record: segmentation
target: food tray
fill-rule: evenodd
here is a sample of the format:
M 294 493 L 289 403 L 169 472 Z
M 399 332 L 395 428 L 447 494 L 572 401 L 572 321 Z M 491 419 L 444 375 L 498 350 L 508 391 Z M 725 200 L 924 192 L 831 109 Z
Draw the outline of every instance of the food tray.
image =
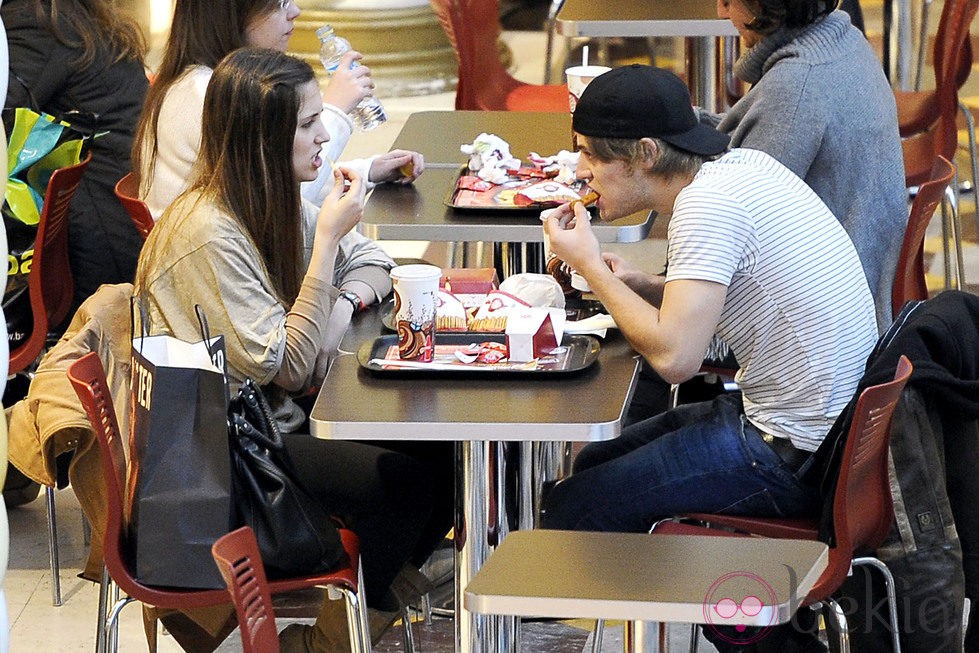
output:
M 521 189 L 546 180 L 539 178 L 531 178 L 515 175 L 510 177 L 510 180 L 500 185 L 493 185 L 489 190 L 478 191 L 459 188 L 459 179 L 470 174 L 468 166 L 463 166 L 444 201 L 446 205 L 452 208 L 467 211 L 491 211 L 531 213 L 558 206 L 562 202 L 541 202 L 524 205 L 515 205 L 513 199 Z M 582 196 L 590 192 L 585 181 L 579 180 L 567 186 Z
M 566 335 L 559 354 L 538 359 L 535 365 L 523 363 L 466 364 L 456 360 L 452 353 L 455 348 L 467 346 L 472 343 L 489 342 L 505 343 L 506 335 L 501 333 L 441 333 L 436 336 L 436 357 L 433 363 L 421 364 L 417 367 L 403 367 L 385 366 L 372 361 L 384 358 L 392 348 L 397 348 L 397 334 L 384 335 L 365 343 L 358 349 L 357 355 L 360 366 L 375 374 L 386 376 L 417 376 L 421 375 L 482 377 L 491 375 L 536 377 L 577 373 L 591 366 L 597 359 L 600 348 L 599 340 L 587 335 Z

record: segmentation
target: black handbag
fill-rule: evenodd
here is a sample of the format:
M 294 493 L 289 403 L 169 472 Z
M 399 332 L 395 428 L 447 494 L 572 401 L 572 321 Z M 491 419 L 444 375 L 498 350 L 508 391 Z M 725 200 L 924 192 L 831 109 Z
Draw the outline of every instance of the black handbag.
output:
M 228 416 L 233 492 L 238 524 L 250 526 L 255 532 L 267 574 L 271 578 L 311 574 L 330 570 L 338 564 L 345 554 L 336 524 L 328 513 L 300 482 L 261 388 L 247 378 L 238 393 L 230 402 Z

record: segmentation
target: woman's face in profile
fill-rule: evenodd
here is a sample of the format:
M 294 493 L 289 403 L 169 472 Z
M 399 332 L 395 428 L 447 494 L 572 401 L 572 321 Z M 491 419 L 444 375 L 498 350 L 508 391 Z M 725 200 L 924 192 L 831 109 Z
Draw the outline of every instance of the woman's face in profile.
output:
M 747 25 L 751 23 L 755 17 L 750 8 L 745 4 L 744 0 L 718 0 L 717 5 L 717 13 L 719 18 L 726 18 L 730 20 L 738 32 L 745 47 L 751 48 L 761 39 L 761 35 L 747 28 Z
M 300 93 L 301 99 L 293 148 L 293 163 L 295 174 L 300 181 L 310 181 L 315 180 L 324 162 L 320 154 L 322 144 L 328 142 L 330 137 L 321 119 L 321 115 L 323 103 L 318 84 L 314 79 L 301 86 Z
M 299 7 L 294 0 L 280 0 L 270 10 L 256 16 L 249 21 L 245 27 L 244 40 L 247 46 L 273 49 L 284 52 L 287 48 L 288 42 L 294 27 L 293 23 L 300 13 Z

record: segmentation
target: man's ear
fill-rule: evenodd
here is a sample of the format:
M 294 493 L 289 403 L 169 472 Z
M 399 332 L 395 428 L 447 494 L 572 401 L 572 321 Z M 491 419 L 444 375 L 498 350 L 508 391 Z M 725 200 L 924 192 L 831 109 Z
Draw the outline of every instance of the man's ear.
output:
M 640 143 L 644 158 L 641 164 L 646 170 L 652 168 L 658 159 L 659 155 L 659 149 L 657 144 L 653 139 L 646 137 L 640 139 Z

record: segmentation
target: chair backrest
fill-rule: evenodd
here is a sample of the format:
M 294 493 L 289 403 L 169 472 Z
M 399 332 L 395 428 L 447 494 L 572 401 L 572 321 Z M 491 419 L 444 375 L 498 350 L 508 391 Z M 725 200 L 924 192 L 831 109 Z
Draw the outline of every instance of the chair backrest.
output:
M 212 546 L 212 554 L 231 595 L 236 611 L 242 639 L 243 653 L 276 653 L 280 650 L 270 592 L 255 534 L 250 527 L 244 526 L 219 538 Z
M 962 86 L 970 74 L 973 57 L 971 38 L 969 32 L 969 26 L 976 11 L 976 2 L 968 0 L 948 0 L 944 5 L 935 36 L 933 56 L 933 62 L 937 87 L 949 74 L 957 89 Z
M 10 352 L 9 374 L 14 374 L 28 368 L 43 351 L 49 329 L 61 323 L 66 318 L 72 303 L 74 290 L 68 250 L 68 221 L 70 204 L 82 176 L 91 159 L 90 153 L 86 158 L 77 164 L 56 170 L 51 176 L 47 186 L 39 219 L 28 281 L 28 287 L 33 323 L 30 335 Z
M 905 164 L 906 183 L 909 187 L 923 184 L 929 177 L 930 168 L 935 155 L 954 161 L 958 143 L 957 115 L 959 102 L 958 91 L 970 74 L 972 66 L 972 50 L 969 30 L 971 22 L 979 9 L 979 0 L 946 0 L 938 25 L 933 55 L 936 87 L 926 102 L 917 109 L 901 127 L 902 145 Z
M 116 196 L 127 212 L 143 239 L 147 238 L 155 223 L 147 204 L 139 198 L 139 188 L 140 182 L 139 175 L 134 172 L 130 172 L 118 181 L 114 190 Z
M 506 98 L 511 91 L 524 84 L 511 76 L 506 70 L 499 58 L 497 41 L 501 31 L 497 0 L 430 0 L 431 5 L 455 51 L 458 64 L 458 79 L 455 108 L 459 110 L 506 110 Z
M 69 366 L 67 375 L 92 425 L 99 447 L 104 479 L 106 485 L 107 521 L 103 544 L 105 563 L 111 577 L 115 580 L 124 574 L 128 575 L 121 554 L 125 545 L 123 525 L 123 496 L 127 475 L 125 451 L 104 369 L 96 352 L 90 352 Z
M 969 31 L 971 23 L 979 8 L 979 0 L 945 0 L 936 35 L 934 58 L 936 89 L 940 115 L 939 125 L 940 135 L 935 154 L 940 154 L 951 160 L 954 159 L 957 143 L 957 131 L 955 120 L 958 108 L 958 90 L 971 71 L 972 58 L 971 39 Z
M 927 299 L 928 295 L 925 278 L 923 256 L 923 243 L 927 227 L 954 176 L 955 170 L 954 166 L 942 156 L 937 156 L 932 167 L 930 179 L 919 186 L 912 204 L 896 270 L 892 291 L 892 309 L 895 317 L 907 301 Z
M 907 357 L 901 356 L 893 380 L 863 390 L 858 399 L 841 461 L 840 473 L 835 492 L 833 510 L 836 545 L 843 551 L 857 552 L 876 549 L 886 537 L 893 519 L 893 512 L 888 475 L 888 454 L 892 416 L 901 393 L 912 372 L 912 365 Z

